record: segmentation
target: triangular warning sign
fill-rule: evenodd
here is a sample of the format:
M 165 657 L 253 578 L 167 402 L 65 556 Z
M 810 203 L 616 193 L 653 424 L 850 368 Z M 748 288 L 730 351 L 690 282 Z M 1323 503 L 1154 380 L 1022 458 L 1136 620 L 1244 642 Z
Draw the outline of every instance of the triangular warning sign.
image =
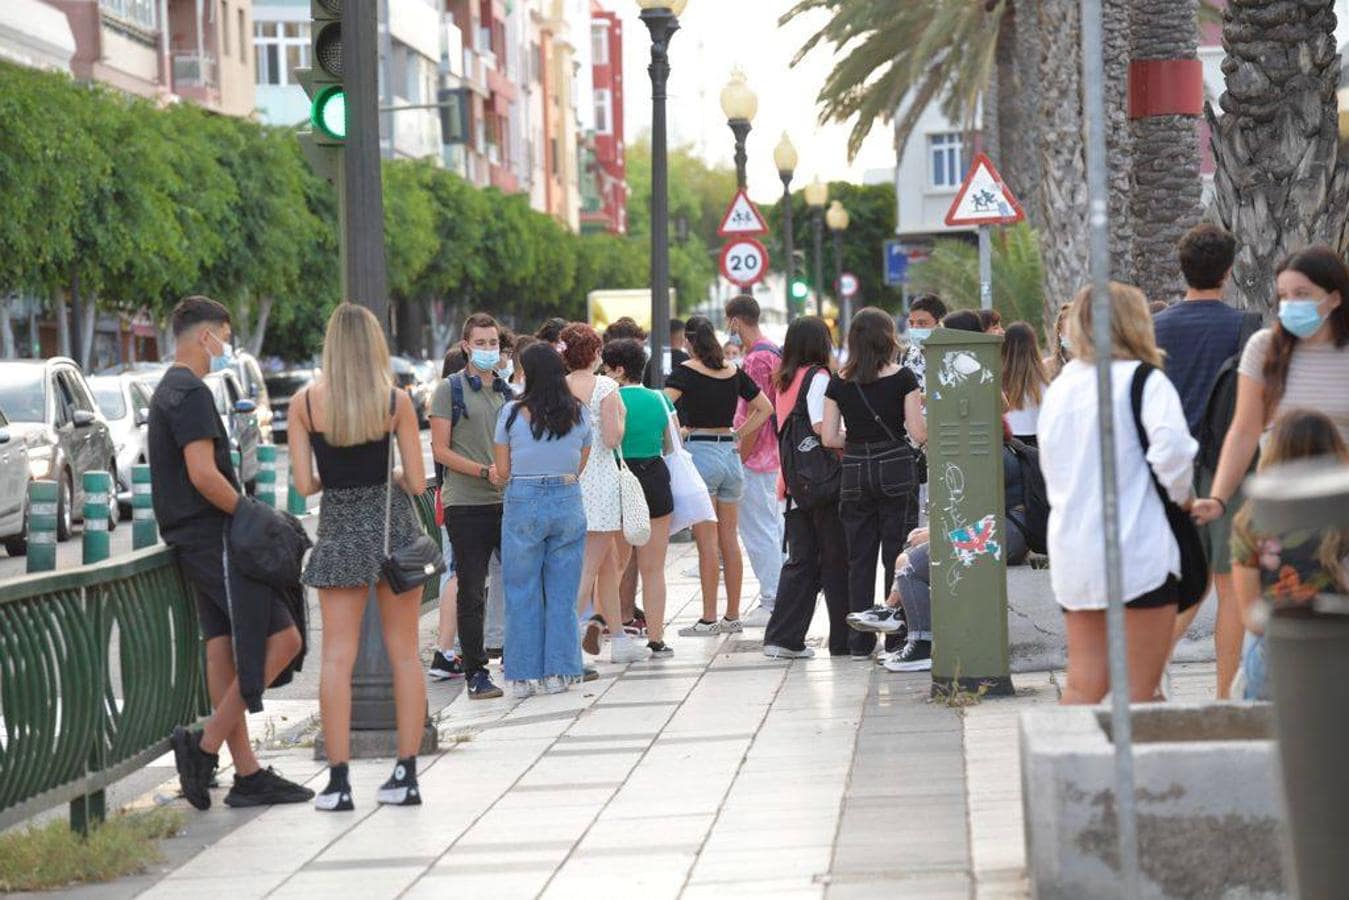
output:
M 738 191 L 728 208 L 718 230 L 718 235 L 722 237 L 754 235 L 767 233 L 769 229 L 765 219 L 743 189 Z
M 1004 183 L 990 159 L 984 153 L 979 153 L 975 157 L 971 168 L 959 190 L 944 222 L 949 226 L 1011 224 L 1024 219 L 1024 213 L 1018 202 Z

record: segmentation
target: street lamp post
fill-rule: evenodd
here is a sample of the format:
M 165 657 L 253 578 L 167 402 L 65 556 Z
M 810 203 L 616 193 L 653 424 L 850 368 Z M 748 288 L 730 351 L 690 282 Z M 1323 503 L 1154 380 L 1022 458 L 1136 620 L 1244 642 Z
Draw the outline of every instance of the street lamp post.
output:
M 821 182 L 818 175 L 813 182 L 805 188 L 805 199 L 813 214 L 813 258 L 816 292 L 816 311 L 818 316 L 824 318 L 823 246 L 824 211 L 828 200 L 828 185 Z
M 794 248 L 793 207 L 790 187 L 798 161 L 798 154 L 785 130 L 781 139 L 774 151 L 774 158 L 784 190 L 783 197 L 783 237 L 785 261 L 785 285 L 786 307 L 789 319 L 794 317 L 796 313 L 795 302 L 792 296 L 792 286 L 795 274 L 794 267 Z
M 649 72 L 652 83 L 652 185 L 650 205 L 651 227 L 652 354 L 655 363 L 652 369 L 652 384 L 657 390 L 664 386 L 664 352 L 670 341 L 669 269 L 668 174 L 666 110 L 667 86 L 670 70 L 668 51 L 669 42 L 679 27 L 678 17 L 687 5 L 687 0 L 636 0 L 642 11 L 640 17 L 648 29 L 652 42 Z
M 746 190 L 747 180 L 746 168 L 747 164 L 746 141 L 752 126 L 752 121 L 757 111 L 758 101 L 756 96 L 746 83 L 745 73 L 737 67 L 732 73 L 731 78 L 720 94 L 720 102 L 735 140 L 735 161 L 738 187 L 742 190 Z
M 850 223 L 850 216 L 840 201 L 834 200 L 830 206 L 825 218 L 833 238 L 833 250 L 836 276 L 835 285 L 841 308 L 841 318 L 839 328 L 840 340 L 846 335 L 852 315 L 852 297 L 844 295 L 842 283 L 843 273 L 843 235 Z

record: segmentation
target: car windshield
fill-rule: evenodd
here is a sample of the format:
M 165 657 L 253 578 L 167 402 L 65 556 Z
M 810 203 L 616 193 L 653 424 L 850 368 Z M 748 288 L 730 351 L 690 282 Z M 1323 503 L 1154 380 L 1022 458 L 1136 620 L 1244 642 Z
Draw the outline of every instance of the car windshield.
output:
M 127 412 L 126 404 L 121 385 L 119 380 L 90 379 L 90 386 L 97 404 L 104 416 L 112 420 L 118 420 L 126 416 Z
M 280 399 L 291 397 L 312 380 L 311 375 L 296 373 L 286 373 L 267 377 L 265 381 L 269 395 L 273 398 Z
M 11 422 L 41 422 L 45 420 L 45 390 L 43 382 L 43 369 L 39 366 L 16 365 L 12 366 L 0 366 L 0 407 Z

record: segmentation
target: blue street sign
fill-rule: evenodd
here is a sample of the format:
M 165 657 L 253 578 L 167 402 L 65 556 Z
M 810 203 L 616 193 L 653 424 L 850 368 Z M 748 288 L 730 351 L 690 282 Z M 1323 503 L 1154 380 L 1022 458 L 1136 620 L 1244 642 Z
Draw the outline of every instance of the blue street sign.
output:
M 910 259 L 904 244 L 897 240 L 887 240 L 884 246 L 885 251 L 884 262 L 884 281 L 886 285 L 894 286 L 907 282 L 907 271 Z

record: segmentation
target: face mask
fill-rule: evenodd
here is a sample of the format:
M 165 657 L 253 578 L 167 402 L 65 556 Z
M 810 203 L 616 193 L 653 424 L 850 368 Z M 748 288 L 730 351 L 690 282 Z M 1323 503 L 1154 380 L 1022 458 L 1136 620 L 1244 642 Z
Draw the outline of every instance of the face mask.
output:
M 911 326 L 908 330 L 908 334 L 911 342 L 917 345 L 921 345 L 931 336 L 933 329 L 916 327 Z
M 473 349 L 470 355 L 470 359 L 474 367 L 480 371 L 487 372 L 495 369 L 500 360 L 500 353 L 499 349 Z
M 1320 312 L 1320 301 L 1308 299 L 1281 300 L 1279 308 L 1279 320 L 1283 328 L 1300 339 L 1311 337 L 1323 326 L 1326 317 Z
M 514 373 L 514 369 L 513 360 L 507 360 L 498 373 L 499 377 L 507 381 L 510 381 Z
M 737 368 L 743 368 L 743 357 L 736 357 L 730 361 L 733 366 Z
M 216 334 L 207 332 L 221 345 L 222 353 L 218 355 L 214 354 L 210 354 L 210 363 L 209 370 L 212 372 L 220 372 L 232 367 L 234 363 L 233 353 L 230 347 L 223 342 Z

